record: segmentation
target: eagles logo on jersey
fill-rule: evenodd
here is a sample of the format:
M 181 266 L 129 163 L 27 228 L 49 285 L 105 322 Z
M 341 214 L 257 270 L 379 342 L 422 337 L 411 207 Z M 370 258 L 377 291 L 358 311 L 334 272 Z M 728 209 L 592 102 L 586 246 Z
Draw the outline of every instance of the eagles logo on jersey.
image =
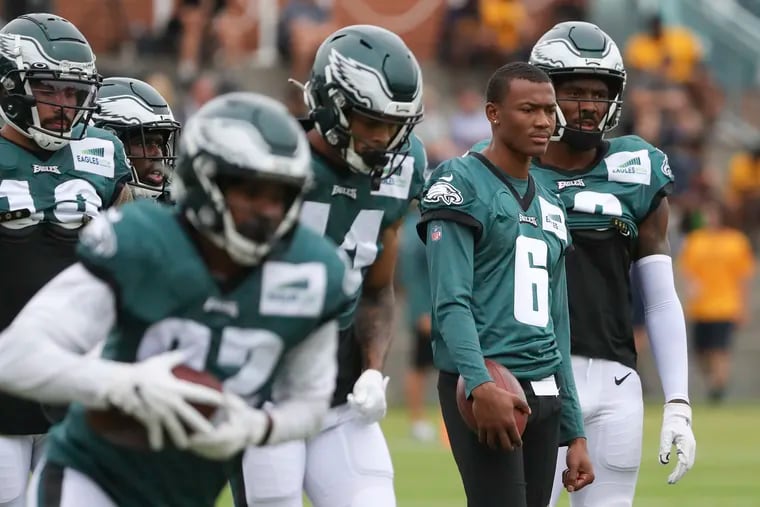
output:
M 453 186 L 450 182 L 446 181 L 444 177 L 435 182 L 426 192 L 423 201 L 426 203 L 434 203 L 439 202 L 448 205 L 462 204 L 463 200 L 461 192 Z

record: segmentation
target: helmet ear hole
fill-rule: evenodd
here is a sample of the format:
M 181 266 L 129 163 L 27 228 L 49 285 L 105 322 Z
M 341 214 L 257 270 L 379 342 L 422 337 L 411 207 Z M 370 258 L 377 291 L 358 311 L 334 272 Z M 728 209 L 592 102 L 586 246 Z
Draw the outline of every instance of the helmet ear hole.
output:
M 333 129 L 338 123 L 335 112 L 331 108 L 320 106 L 310 112 L 310 118 L 319 126 L 321 131 L 327 132 Z
M 338 87 L 331 83 L 322 83 L 322 86 L 309 87 L 309 91 L 313 97 L 314 106 L 311 110 L 309 116 L 315 123 L 319 131 L 323 136 L 327 143 L 336 148 L 343 149 L 348 146 L 351 138 L 346 126 L 342 125 L 341 118 L 342 111 L 347 110 L 349 106 L 345 97 Z
M 24 109 L 24 107 L 32 107 L 36 104 L 34 100 L 28 100 L 27 96 L 15 95 L 8 95 L 0 99 L 0 103 L 6 116 L 10 119 L 15 120 Z

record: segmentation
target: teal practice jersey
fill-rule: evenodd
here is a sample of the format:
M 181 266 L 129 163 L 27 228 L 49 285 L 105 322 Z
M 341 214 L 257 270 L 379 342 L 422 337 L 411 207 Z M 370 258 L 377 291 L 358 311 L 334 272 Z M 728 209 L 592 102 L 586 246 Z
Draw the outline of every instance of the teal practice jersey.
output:
M 612 228 L 619 230 L 622 235 L 635 239 L 638 234 L 638 225 L 659 205 L 661 198 L 669 194 L 673 183 L 673 176 L 666 154 L 637 136 L 630 135 L 607 140 L 602 146 L 598 160 L 586 170 L 568 171 L 542 164 L 534 159 L 531 175 L 540 183 L 560 196 L 567 210 L 569 228 L 601 230 Z M 482 141 L 473 147 L 474 151 L 482 150 L 489 141 Z
M 75 247 L 80 228 L 116 199 L 121 188 L 132 176 L 121 142 L 110 132 L 89 126 L 86 139 L 71 142 L 57 151 L 29 151 L 0 136 L 0 264 L 5 269 L 0 284 L 0 328 L 6 328 L 32 296 L 48 281 L 75 261 Z M 0 434 L 34 434 L 47 432 L 49 423 L 37 404 L 0 394 Z
M 536 180 L 559 195 L 568 210 L 568 226 L 571 231 L 575 247 L 567 261 L 569 300 L 573 354 L 616 361 L 632 368 L 636 367 L 636 350 L 634 345 L 629 275 L 631 263 L 640 256 L 638 252 L 639 228 L 671 192 L 674 180 L 666 154 L 639 137 L 630 135 L 606 140 L 600 146 L 596 160 L 587 169 L 568 171 L 534 162 L 531 173 Z M 474 148 L 485 146 L 484 142 Z
M 423 186 L 427 160 L 424 148 L 420 140 L 414 134 L 410 138 L 411 147 L 410 154 L 403 161 L 399 170 L 392 176 L 382 181 L 378 190 L 371 190 L 371 181 L 368 176 L 340 168 L 331 167 L 330 162 L 315 152 L 312 167 L 315 174 L 314 187 L 307 193 L 301 213 L 301 223 L 332 239 L 350 258 L 354 270 L 364 276 L 367 270 L 376 260 L 382 251 L 382 237 L 385 230 L 399 221 L 406 213 L 412 200 L 418 198 Z M 340 326 L 343 330 L 350 326 L 358 299 L 358 290 L 357 297 L 351 309 L 341 317 Z
M 118 295 L 116 324 L 105 344 L 102 356 L 118 361 L 136 362 L 174 348 L 189 350 L 188 367 L 207 371 L 224 382 L 225 388 L 251 400 L 268 388 L 282 365 L 283 357 L 325 322 L 335 319 L 350 300 L 346 288 L 346 266 L 332 243 L 300 225 L 274 249 L 261 265 L 252 268 L 234 287 L 222 292 L 212 277 L 189 236 L 184 222 L 175 210 L 147 199 L 108 211 L 107 220 L 98 221 L 83 236 L 78 251 L 81 261 L 90 271 L 109 283 Z M 52 430 L 48 445 L 48 460 L 78 470 L 97 482 L 119 506 L 213 506 L 232 470 L 233 463 L 207 460 L 192 453 L 169 448 L 160 452 L 137 451 L 114 445 L 100 438 L 86 423 L 84 406 L 73 405 L 65 421 Z
M 435 220 L 451 220 L 471 226 L 475 234 L 474 271 L 470 308 L 474 317 L 483 356 L 496 360 L 511 370 L 518 378 L 534 380 L 556 372 L 562 359 L 555 338 L 555 324 L 552 312 L 554 274 L 563 271 L 564 255 L 570 243 L 565 221 L 565 211 L 556 194 L 530 180 L 526 195 L 519 197 L 505 184 L 500 170 L 471 154 L 446 161 L 434 171 L 421 203 L 422 227 L 426 242 L 437 241 L 444 232 L 425 224 Z M 442 370 L 458 372 L 437 324 L 436 305 L 433 300 L 433 344 L 436 366 Z
M 561 441 L 566 442 L 583 434 L 582 418 L 571 370 L 565 268 L 565 255 L 572 243 L 567 229 L 565 210 L 558 196 L 529 177 L 526 181 L 512 180 L 480 153 L 471 153 L 442 163 L 432 174 L 421 203 L 422 216 L 419 231 L 427 246 L 432 302 L 432 340 L 435 365 L 438 369 L 463 375 L 467 394 L 490 378 L 483 365 L 483 356 L 506 366 L 519 380 L 537 380 L 555 375 L 562 399 Z M 459 232 L 463 225 L 472 232 L 465 237 Z
M 112 203 L 120 186 L 131 179 L 131 170 L 121 142 L 111 132 L 95 127 L 87 127 L 87 137 L 77 141 L 72 141 L 60 150 L 52 152 L 32 152 L 22 148 L 4 138 L 0 138 L 0 223 L 3 229 L 20 230 L 44 223 L 53 223 L 66 230 L 78 229 L 89 219 L 97 215 L 99 211 Z
M 571 229 L 587 229 L 600 230 L 612 228 L 635 241 L 638 235 L 638 226 L 659 204 L 662 198 L 670 193 L 673 182 L 673 175 L 665 154 L 636 135 L 610 139 L 604 147 L 596 164 L 585 171 L 565 171 L 535 163 L 532 174 L 536 180 L 559 194 L 568 210 L 568 224 Z

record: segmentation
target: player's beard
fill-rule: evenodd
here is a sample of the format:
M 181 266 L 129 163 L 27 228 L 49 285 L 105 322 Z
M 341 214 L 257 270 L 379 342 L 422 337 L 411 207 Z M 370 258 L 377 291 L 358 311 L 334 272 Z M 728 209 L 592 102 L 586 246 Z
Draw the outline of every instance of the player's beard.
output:
M 68 132 L 71 128 L 72 124 L 72 120 L 66 115 L 56 117 L 47 119 L 42 122 L 42 127 L 50 131 L 57 132 Z

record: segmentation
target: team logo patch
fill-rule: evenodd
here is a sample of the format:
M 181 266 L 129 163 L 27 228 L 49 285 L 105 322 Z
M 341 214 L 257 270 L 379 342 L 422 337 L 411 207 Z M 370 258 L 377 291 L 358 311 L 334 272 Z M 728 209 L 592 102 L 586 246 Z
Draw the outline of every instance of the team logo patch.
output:
M 649 185 L 651 177 L 651 161 L 649 155 L 648 150 L 640 150 L 633 152 L 621 152 L 615 153 L 605 158 L 605 163 L 607 168 L 609 181 Z
M 667 157 L 668 156 L 664 156 L 660 169 L 663 174 L 667 177 L 674 180 L 674 176 L 670 166 L 669 165 L 669 161 Z
M 463 204 L 463 198 L 461 192 L 450 183 L 444 180 L 444 178 L 441 178 L 429 188 L 425 194 L 423 201 L 429 203 L 441 203 L 448 206 L 455 205 Z
M 542 222 L 542 229 L 551 232 L 566 243 L 567 243 L 567 230 L 565 220 L 565 215 L 562 208 L 547 201 L 543 197 L 539 196 L 539 201 L 541 210 Z
M 115 167 L 114 144 L 111 140 L 96 138 L 92 137 L 70 142 L 70 146 L 75 170 L 91 173 L 106 177 L 113 177 Z
M 327 281 L 327 274 L 325 264 L 314 262 L 298 264 L 270 261 L 263 266 L 262 283 L 262 293 L 259 306 L 259 312 L 264 315 L 307 317 L 316 317 L 320 315 L 324 306 Z
M 433 225 L 431 229 L 430 239 L 433 241 L 438 241 L 440 240 L 442 236 L 442 232 L 441 227 L 440 225 Z

